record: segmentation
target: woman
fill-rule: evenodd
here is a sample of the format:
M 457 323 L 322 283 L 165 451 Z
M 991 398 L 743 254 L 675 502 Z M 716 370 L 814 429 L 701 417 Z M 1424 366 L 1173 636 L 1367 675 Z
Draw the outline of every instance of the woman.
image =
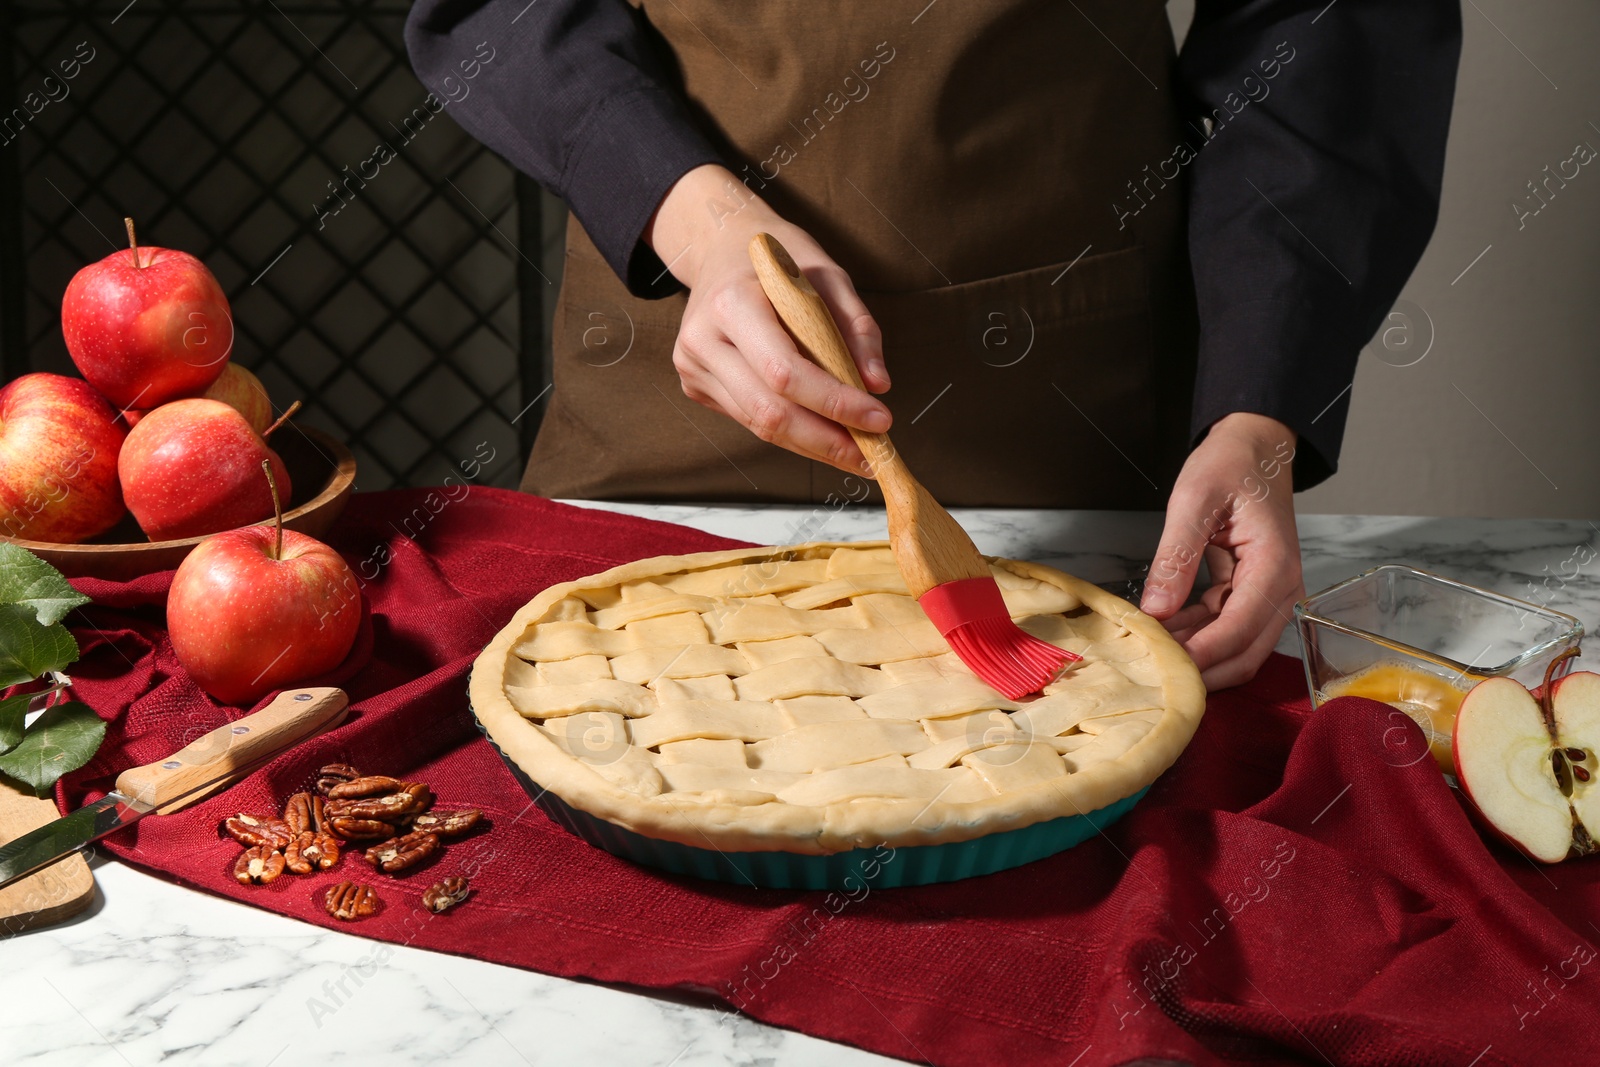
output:
M 1461 25 L 1454 2 L 1202 0 L 1179 58 L 1163 5 L 1155 0 L 935 0 L 737 4 L 689 0 L 420 0 L 406 27 L 413 64 L 462 126 L 567 200 L 573 212 L 555 334 L 555 385 L 522 486 L 548 496 L 837 502 L 866 496 L 861 457 L 843 426 L 887 430 L 919 476 L 945 505 L 1168 509 L 1141 603 L 1184 643 L 1212 689 L 1247 681 L 1268 655 L 1302 586 L 1291 492 L 1325 480 L 1336 464 L 1356 357 L 1420 256 L 1435 221 Z M 766 231 L 786 245 L 832 308 L 869 391 L 843 387 L 799 355 L 760 291 L 745 251 L 750 235 Z M 497 54 L 462 97 L 449 89 L 483 42 Z M 1202 558 L 1212 585 L 1186 608 Z M 893 367 L 896 415 L 883 404 Z M 702 418 L 685 397 L 729 418 Z

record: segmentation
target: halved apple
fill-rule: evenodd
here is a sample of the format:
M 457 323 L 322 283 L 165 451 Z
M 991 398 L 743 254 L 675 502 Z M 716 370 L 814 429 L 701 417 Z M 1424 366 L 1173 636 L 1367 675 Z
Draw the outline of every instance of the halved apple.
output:
M 1451 741 L 1460 786 L 1488 823 L 1513 845 L 1540 862 L 1551 863 L 1600 851 L 1600 769 L 1595 757 L 1600 750 L 1600 674 L 1584 671 L 1553 678 L 1558 666 L 1578 653 L 1574 649 L 1552 661 L 1543 684 L 1534 693 L 1508 678 L 1491 678 L 1478 683 L 1462 700 Z

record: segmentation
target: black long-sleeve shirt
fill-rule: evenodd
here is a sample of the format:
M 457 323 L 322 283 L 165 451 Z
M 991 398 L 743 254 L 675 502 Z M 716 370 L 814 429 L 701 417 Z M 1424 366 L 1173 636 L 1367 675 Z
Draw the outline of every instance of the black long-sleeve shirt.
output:
M 1200 0 L 1177 66 L 1185 113 L 1211 138 L 1190 164 L 1189 245 L 1199 313 L 1200 345 L 1191 428 L 1196 441 L 1224 414 L 1252 411 L 1281 420 L 1300 435 L 1294 478 L 1297 490 L 1319 483 L 1336 469 L 1357 357 L 1394 302 L 1435 228 L 1461 32 L 1458 0 Z M 406 39 L 415 70 L 465 129 L 565 200 L 607 260 L 636 296 L 664 296 L 678 286 L 640 234 L 674 181 L 698 164 L 725 161 L 692 121 L 639 14 L 619 0 L 418 0 L 406 25 Z M 496 43 L 493 70 L 467 83 L 462 65 L 484 40 Z M 1264 78 L 1260 63 L 1291 49 L 1294 78 Z

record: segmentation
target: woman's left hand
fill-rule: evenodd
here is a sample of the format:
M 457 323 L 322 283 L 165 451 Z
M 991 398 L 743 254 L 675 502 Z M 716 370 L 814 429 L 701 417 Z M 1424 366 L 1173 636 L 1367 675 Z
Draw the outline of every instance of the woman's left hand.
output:
M 1292 493 L 1291 465 L 1297 439 L 1293 431 L 1275 419 L 1250 413 L 1236 413 L 1218 420 L 1186 461 L 1170 497 L 1161 541 L 1145 584 L 1140 608 L 1162 622 L 1196 662 L 1208 691 L 1248 682 L 1271 652 L 1304 591 Z M 1186 607 L 1203 556 L 1213 582 L 1197 603 Z

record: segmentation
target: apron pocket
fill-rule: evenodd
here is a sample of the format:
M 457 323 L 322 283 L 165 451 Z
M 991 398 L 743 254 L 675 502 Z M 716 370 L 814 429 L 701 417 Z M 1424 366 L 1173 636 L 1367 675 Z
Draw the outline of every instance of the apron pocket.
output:
M 942 502 L 950 505 L 1129 509 L 1161 507 L 1187 441 L 1183 418 L 1173 418 L 1161 369 L 1165 361 L 1181 367 L 1181 354 L 1157 352 L 1151 277 L 1143 249 L 1134 247 L 962 284 L 915 292 L 862 292 L 882 329 L 893 388 L 884 398 L 896 417 L 891 433 L 914 472 Z

